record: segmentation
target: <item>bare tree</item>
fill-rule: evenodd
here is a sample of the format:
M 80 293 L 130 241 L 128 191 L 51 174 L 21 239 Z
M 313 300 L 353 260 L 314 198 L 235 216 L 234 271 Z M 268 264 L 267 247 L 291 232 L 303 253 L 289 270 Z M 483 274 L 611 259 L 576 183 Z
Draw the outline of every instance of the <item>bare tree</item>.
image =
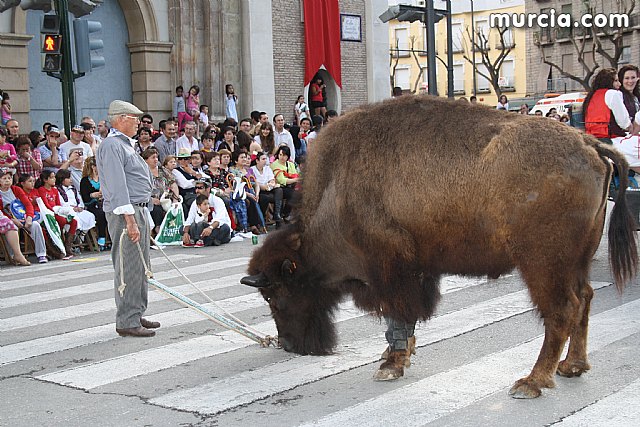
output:
M 411 35 L 410 40 L 410 51 L 415 61 L 419 71 L 415 81 L 412 93 L 417 93 L 419 90 L 419 86 L 423 76 L 424 72 L 424 68 L 421 64 L 418 54 L 421 53 L 427 53 L 422 50 L 415 50 L 416 37 Z
M 541 39 L 540 33 L 534 33 L 534 42 L 540 51 L 543 63 L 558 71 L 561 75 L 580 84 L 586 91 L 590 90 L 590 81 L 594 74 L 601 68 L 610 67 L 617 68 L 623 49 L 625 27 L 621 26 L 614 28 L 598 28 L 592 26 L 588 28 L 570 28 L 568 38 L 572 44 L 581 71 L 574 73 L 564 70 L 562 65 L 547 57 L 545 50 L 546 41 Z M 607 3 L 614 3 L 614 13 L 625 14 L 630 17 L 635 8 L 636 0 L 611 0 Z M 586 12 L 593 16 L 605 10 L 604 1 L 591 0 L 582 0 Z M 555 29 L 553 33 L 555 39 L 558 35 L 559 30 Z
M 396 86 L 395 81 L 396 75 L 396 71 L 398 66 L 400 54 L 399 51 L 399 42 L 397 39 L 395 42 L 395 48 L 392 47 L 390 50 L 390 66 L 391 70 L 390 81 L 392 90 Z
M 493 87 L 498 98 L 502 93 L 502 89 L 499 83 L 500 71 L 505 59 L 515 47 L 512 34 L 507 27 L 496 28 L 498 32 L 500 42 L 498 47 L 499 51 L 497 56 L 492 60 L 489 53 L 490 49 L 489 42 L 491 31 L 490 29 L 486 34 L 480 29 L 476 29 L 475 34 L 472 38 L 471 31 L 468 26 L 466 29 L 466 38 L 463 39 L 464 46 L 463 57 L 474 67 L 474 71 L 479 75 L 487 79 Z M 482 63 L 486 69 L 486 73 L 477 70 L 477 68 L 470 53 L 472 50 L 468 49 L 468 43 L 470 43 L 480 57 Z M 509 38 L 505 37 L 507 33 L 511 36 Z

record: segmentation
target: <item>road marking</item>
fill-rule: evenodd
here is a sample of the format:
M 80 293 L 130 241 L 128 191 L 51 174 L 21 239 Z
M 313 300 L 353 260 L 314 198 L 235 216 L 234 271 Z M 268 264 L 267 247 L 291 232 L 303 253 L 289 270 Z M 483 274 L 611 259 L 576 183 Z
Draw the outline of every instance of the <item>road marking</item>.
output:
M 145 350 L 85 365 L 75 368 L 71 368 L 36 377 L 42 380 L 89 390 L 104 385 L 159 371 L 196 360 L 225 353 L 252 345 L 258 344 L 232 331 L 226 331 L 218 334 L 202 336 L 176 343 Z M 351 304 L 345 304 L 338 315 L 337 321 L 344 321 L 365 315 Z M 269 335 L 274 335 L 277 333 L 274 321 L 270 320 L 251 326 L 259 331 Z M 139 362 L 144 359 L 144 363 Z
M 53 322 L 71 319 L 83 316 L 88 316 L 96 313 L 110 311 L 115 311 L 115 304 L 113 298 L 110 298 L 92 302 L 37 312 L 12 317 L 4 319 L 0 319 L 0 331 L 7 331 L 46 324 Z M 204 291 L 209 291 L 237 285 L 239 281 L 246 274 L 234 274 L 236 275 L 224 276 L 220 278 L 198 283 L 198 287 Z M 174 288 L 177 292 L 187 295 L 191 295 L 197 292 L 191 285 L 182 285 Z M 170 298 L 164 294 L 157 292 L 149 293 L 149 303 L 164 300 Z
M 304 356 L 295 356 L 291 359 L 192 388 L 175 392 L 150 400 L 150 403 L 173 408 L 201 413 L 214 414 L 270 396 L 309 383 L 355 368 L 378 361 L 384 345 L 384 337 L 378 336 L 339 346 L 335 354 L 326 357 Z M 416 331 L 419 347 L 460 335 L 485 326 L 532 310 L 527 291 L 520 291 L 479 303 L 451 313 L 435 317 L 429 321 L 420 324 Z M 594 288 L 609 285 L 605 283 L 593 283 Z
M 473 362 L 452 370 L 434 375 L 366 401 L 362 403 L 339 411 L 305 425 L 321 426 L 356 425 L 363 419 L 368 419 L 368 426 L 411 425 L 424 425 L 484 398 L 501 390 L 507 390 L 518 377 L 528 374 L 542 345 L 543 337 L 540 337 L 512 348 L 483 357 Z M 640 299 L 593 316 L 590 321 L 589 342 L 590 352 L 599 350 L 610 344 L 636 333 L 640 332 L 640 320 L 637 315 L 640 305 Z M 405 409 L 412 408 L 410 412 Z
M 115 324 L 110 324 L 93 327 L 57 335 L 40 338 L 4 346 L 0 355 L 0 366 L 22 360 L 42 355 L 97 343 L 105 342 L 119 338 L 115 332 Z M 186 307 L 150 316 L 149 318 L 162 324 L 163 329 L 206 320 L 203 316 Z M 250 294 L 217 301 L 217 305 L 230 313 L 235 313 L 259 306 L 265 302 L 258 291 Z M 210 309 L 214 309 L 213 304 L 202 304 Z
M 63 271 L 55 273 L 44 274 L 36 280 L 33 277 L 12 279 L 5 282 L 0 282 L 0 290 L 6 291 L 7 290 L 17 289 L 34 286 L 43 286 L 47 284 L 65 282 L 71 279 L 80 279 L 78 278 L 97 276 L 103 274 L 109 274 L 113 277 L 113 267 L 110 261 L 108 265 L 98 267 L 92 266 L 85 266 L 85 268 L 71 272 L 67 271 Z M 202 257 L 202 255 L 196 256 L 183 254 L 179 254 L 172 257 L 172 261 L 177 262 Z M 166 258 L 153 259 L 152 268 L 170 263 Z M 65 265 L 61 263 L 49 263 L 48 265 L 59 268 Z M 38 267 L 33 265 L 29 268 Z
M 41 292 L 33 293 L 0 299 L 0 309 L 13 307 L 23 305 L 37 303 L 92 293 L 113 290 L 114 284 L 113 279 L 94 283 L 74 286 Z M 180 270 L 186 275 L 202 273 L 204 268 L 208 272 L 247 265 L 249 258 L 235 258 L 227 260 L 214 262 L 206 264 L 206 266 L 200 265 L 183 268 Z M 153 275 L 159 281 L 181 277 L 174 269 L 169 271 L 159 272 Z M 72 276 L 65 274 L 65 280 L 72 280 L 83 276 Z M 113 267 L 109 266 L 110 272 L 113 272 Z
M 581 427 L 585 426 L 594 427 L 629 426 L 640 426 L 640 408 L 638 405 L 638 396 L 640 396 L 640 380 L 636 380 L 622 389 L 588 406 L 565 418 L 560 422 L 552 425 L 563 427 Z
M 201 337 L 117 357 L 55 372 L 37 377 L 40 379 L 87 390 L 169 368 L 195 360 L 213 356 L 253 344 L 253 342 L 232 332 L 220 335 Z M 427 338 L 426 342 L 433 342 L 457 335 L 514 315 L 531 310 L 527 291 L 521 291 L 475 305 L 470 309 L 459 310 L 433 319 L 443 319 L 438 322 L 429 321 L 427 332 L 436 338 Z M 355 309 L 351 311 L 343 310 L 338 311 L 338 322 L 362 316 L 362 312 Z M 276 334 L 274 322 L 270 321 L 262 323 L 255 328 L 267 334 Z M 377 360 L 374 356 L 370 355 L 367 363 Z M 377 352 L 379 352 L 383 342 L 378 341 Z M 215 344 L 219 341 L 228 341 L 223 345 Z M 365 346 L 364 342 L 358 346 Z M 138 362 L 145 359 L 145 363 Z M 185 351 L 185 346 L 190 349 Z

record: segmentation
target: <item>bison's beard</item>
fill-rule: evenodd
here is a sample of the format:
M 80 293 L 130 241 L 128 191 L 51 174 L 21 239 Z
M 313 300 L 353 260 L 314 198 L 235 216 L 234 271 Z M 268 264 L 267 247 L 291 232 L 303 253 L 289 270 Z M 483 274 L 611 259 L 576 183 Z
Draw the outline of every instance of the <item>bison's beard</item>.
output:
M 286 351 L 297 353 L 301 355 L 324 355 L 331 354 L 336 345 L 337 338 L 336 329 L 333 323 L 332 316 L 330 311 L 316 310 L 307 317 L 305 322 L 291 322 L 291 319 L 285 322 L 276 318 L 276 323 L 278 327 L 279 339 L 280 344 Z

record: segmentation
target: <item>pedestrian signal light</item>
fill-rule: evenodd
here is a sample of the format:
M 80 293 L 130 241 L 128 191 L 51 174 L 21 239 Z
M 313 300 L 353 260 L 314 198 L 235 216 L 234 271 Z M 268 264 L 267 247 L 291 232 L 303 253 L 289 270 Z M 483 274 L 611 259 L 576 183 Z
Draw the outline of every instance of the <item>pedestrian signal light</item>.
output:
M 48 34 L 43 36 L 43 40 L 42 49 L 42 53 L 60 53 L 61 41 L 61 36 L 59 35 Z

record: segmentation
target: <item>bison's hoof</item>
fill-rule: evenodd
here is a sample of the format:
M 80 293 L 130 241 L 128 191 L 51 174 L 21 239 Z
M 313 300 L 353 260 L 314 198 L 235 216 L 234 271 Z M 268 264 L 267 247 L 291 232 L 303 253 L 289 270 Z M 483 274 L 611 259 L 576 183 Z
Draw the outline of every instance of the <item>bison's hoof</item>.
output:
M 404 368 L 408 368 L 411 366 L 411 362 L 410 357 L 416 354 L 416 339 L 414 335 L 408 339 L 408 351 L 405 360 Z M 381 357 L 382 360 L 387 360 L 390 351 L 390 347 L 388 345 L 382 354 Z
M 572 362 L 565 360 L 560 362 L 556 371 L 558 375 L 565 377 L 578 377 L 580 376 L 591 368 L 590 364 L 586 361 L 578 360 Z
M 552 380 L 543 382 L 542 384 L 527 377 L 528 378 L 523 378 L 517 381 L 510 390 L 509 393 L 513 398 L 522 399 L 528 399 L 535 398 L 539 397 L 542 393 L 542 388 L 552 388 L 556 385 Z
M 379 381 L 388 381 L 398 379 L 404 375 L 404 368 L 406 365 L 408 358 L 405 351 L 394 351 L 387 354 L 387 359 L 380 367 L 374 375 L 374 380 Z
M 398 368 L 394 367 L 389 367 L 385 368 L 381 366 L 376 372 L 373 377 L 375 381 L 389 381 L 398 379 L 404 375 L 404 370 L 402 367 Z

